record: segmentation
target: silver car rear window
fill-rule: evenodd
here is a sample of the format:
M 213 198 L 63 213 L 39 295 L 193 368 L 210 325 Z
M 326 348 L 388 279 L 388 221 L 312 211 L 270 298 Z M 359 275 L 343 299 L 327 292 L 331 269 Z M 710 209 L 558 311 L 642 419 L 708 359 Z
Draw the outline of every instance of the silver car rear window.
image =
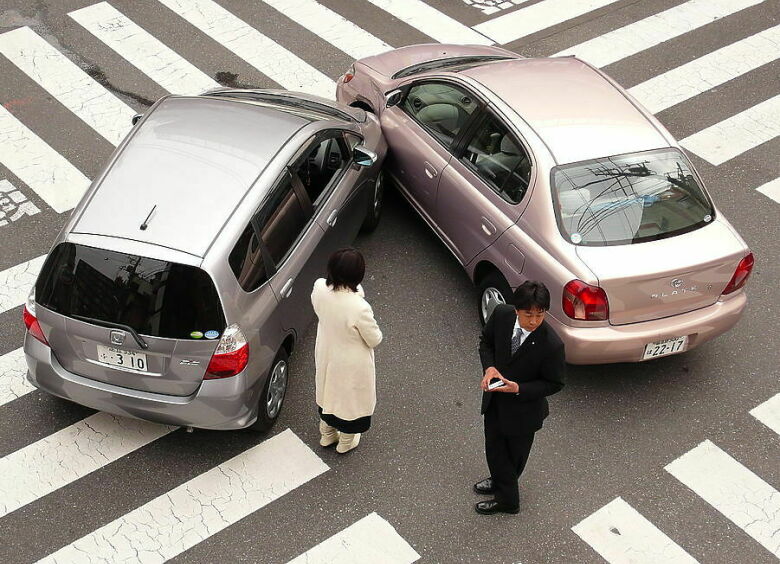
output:
M 181 339 L 198 338 L 211 330 L 221 334 L 226 325 L 223 309 L 213 282 L 207 273 L 196 267 L 65 242 L 58 245 L 49 255 L 36 284 L 36 303 L 62 315 L 83 320 L 87 319 L 129 326 L 140 334 L 155 337 Z
M 553 203 L 559 228 L 563 236 L 575 245 L 592 246 L 619 245 L 637 243 L 670 237 L 694 230 L 712 221 L 714 214 L 713 206 L 686 158 L 674 148 L 605 158 L 552 168 L 551 174 Z

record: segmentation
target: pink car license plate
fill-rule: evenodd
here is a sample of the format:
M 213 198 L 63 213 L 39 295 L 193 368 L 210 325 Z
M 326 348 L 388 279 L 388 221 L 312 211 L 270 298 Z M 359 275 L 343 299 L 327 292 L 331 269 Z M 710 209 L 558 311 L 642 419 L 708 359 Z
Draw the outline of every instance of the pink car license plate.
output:
M 650 343 L 645 346 L 644 354 L 642 360 L 645 360 L 669 355 L 684 351 L 686 348 L 688 338 L 687 336 L 683 336 L 656 342 Z

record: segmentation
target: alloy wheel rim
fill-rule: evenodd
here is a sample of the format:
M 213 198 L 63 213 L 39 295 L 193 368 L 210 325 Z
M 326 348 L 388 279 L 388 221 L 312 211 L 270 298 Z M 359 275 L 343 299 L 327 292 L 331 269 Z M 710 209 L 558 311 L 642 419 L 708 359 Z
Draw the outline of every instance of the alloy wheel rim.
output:
M 285 394 L 287 382 L 287 363 L 284 361 L 279 361 L 274 367 L 271 375 L 266 402 L 266 410 L 269 418 L 275 418 L 279 411 Z
M 498 305 L 506 303 L 504 297 L 498 289 L 493 287 L 488 287 L 483 292 L 481 300 L 481 310 L 483 321 L 487 322 L 494 309 Z

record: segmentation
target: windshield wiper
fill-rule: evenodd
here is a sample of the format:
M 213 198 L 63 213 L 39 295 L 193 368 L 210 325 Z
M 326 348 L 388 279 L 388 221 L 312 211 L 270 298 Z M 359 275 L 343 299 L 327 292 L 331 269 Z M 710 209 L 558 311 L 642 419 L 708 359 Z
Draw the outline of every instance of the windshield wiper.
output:
M 148 345 L 132 327 L 124 324 L 101 320 L 76 314 L 72 314 L 71 316 L 82 321 L 109 328 L 121 329 L 126 331 L 131 334 L 142 349 L 148 349 Z

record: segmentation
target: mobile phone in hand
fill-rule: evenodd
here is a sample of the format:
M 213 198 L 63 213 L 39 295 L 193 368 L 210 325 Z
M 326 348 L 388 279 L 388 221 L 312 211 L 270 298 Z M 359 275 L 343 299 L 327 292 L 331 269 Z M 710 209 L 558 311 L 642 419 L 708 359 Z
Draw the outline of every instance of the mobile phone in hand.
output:
M 489 383 L 488 388 L 489 391 L 492 390 L 502 387 L 506 385 L 503 381 L 497 378 L 492 378 Z

